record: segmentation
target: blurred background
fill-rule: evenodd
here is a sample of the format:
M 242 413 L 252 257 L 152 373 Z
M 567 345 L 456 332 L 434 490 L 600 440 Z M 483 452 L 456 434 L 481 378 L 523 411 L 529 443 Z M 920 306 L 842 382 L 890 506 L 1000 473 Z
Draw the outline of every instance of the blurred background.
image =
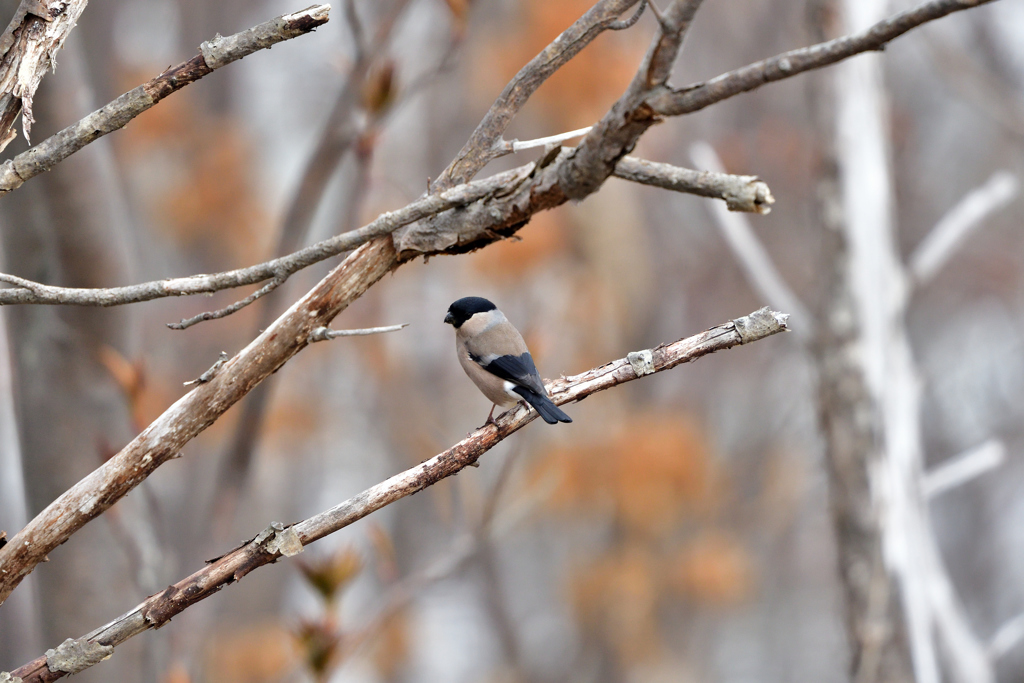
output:
M 793 332 L 629 384 L 569 407 L 572 425 L 533 424 L 485 455 L 481 465 L 391 506 L 191 608 L 158 632 L 142 634 L 76 681 L 207 681 L 846 681 L 850 673 L 843 598 L 813 355 Z M 585 201 L 538 215 L 512 239 L 465 256 L 411 263 L 387 277 L 334 322 L 340 328 L 409 323 L 401 332 L 310 346 L 120 503 L 53 553 L 0 611 L 0 670 L 13 669 L 63 641 L 100 626 L 276 521 L 297 522 L 439 452 L 482 423 L 490 407 L 459 368 L 444 311 L 459 296 L 491 298 L 522 331 L 545 378 L 571 374 L 747 314 L 767 303 L 730 249 L 709 200 L 613 180 Z M 338 1 L 326 27 L 220 69 L 0 201 L 4 272 L 64 286 L 101 287 L 245 266 L 355 227 L 418 197 L 454 156 L 495 97 L 521 66 L 591 6 L 590 0 L 355 0 L 356 30 Z M 986 644 L 1024 611 L 1024 430 L 1024 239 L 1019 198 L 986 218 L 936 276 L 912 294 L 904 321 L 920 377 L 923 459 L 929 468 L 995 438 L 1005 455 L 1002 465 L 929 502 L 937 544 L 975 636 Z M 272 296 L 225 319 L 174 332 L 165 324 L 229 304 L 249 291 L 106 308 L 7 307 L 0 373 L 0 528 L 11 533 L 121 447 L 182 394 L 224 351 L 233 353 L 337 263 L 336 259 L 301 272 Z M 905 258 L 960 199 L 999 171 L 1024 172 L 1024 3 L 1004 0 L 930 24 L 886 48 L 884 60 L 896 247 Z M 833 264 L 822 208 L 821 98 L 836 74 L 828 69 L 775 84 L 650 129 L 633 154 L 692 168 L 691 145 L 709 143 L 728 172 L 761 176 L 778 200 L 769 216 L 750 216 L 751 227 L 798 298 L 812 311 L 827 304 Z M 89 5 L 38 94 L 35 142 L 193 54 L 200 42 L 302 8 L 280 0 L 115 0 Z M 827 23 L 820 2 L 707 0 L 694 25 L 672 82 L 681 86 L 814 41 Z M 632 77 L 655 28 L 649 12 L 629 31 L 605 33 L 539 90 L 505 136 L 525 140 L 588 126 L 602 116 Z M 999 682 L 1024 678 L 1024 652 L 1010 631 L 990 653 Z M 525 152 L 493 163 L 479 177 L 535 159 Z M 5 159 L 26 148 L 21 138 L 5 150 Z

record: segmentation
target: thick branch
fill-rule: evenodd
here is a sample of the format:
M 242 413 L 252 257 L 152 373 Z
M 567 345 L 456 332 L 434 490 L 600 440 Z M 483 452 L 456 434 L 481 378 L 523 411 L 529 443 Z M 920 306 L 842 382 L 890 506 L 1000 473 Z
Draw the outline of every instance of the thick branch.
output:
M 662 19 L 663 33 L 656 40 L 630 89 L 572 152 L 554 150 L 536 164 L 455 189 L 451 193 L 481 191 L 474 202 L 454 201 L 448 192 L 427 197 L 395 214 L 386 214 L 373 223 L 382 235 L 393 229 L 394 216 L 401 214 L 407 223 L 416 218 L 409 215 L 414 205 L 426 217 L 448 205 L 458 206 L 364 244 L 246 348 L 229 361 L 217 375 L 182 398 L 116 456 L 56 500 L 0 551 L 0 601 L 4 600 L 27 573 L 50 552 L 82 526 L 118 500 L 220 416 L 225 410 L 305 346 L 312 329 L 325 325 L 387 272 L 415 257 L 471 251 L 515 233 L 535 213 L 587 195 L 597 190 L 642 133 L 658 119 L 643 99 L 650 94 L 646 85 L 653 54 L 666 59 L 662 51 L 677 46 L 700 0 L 677 0 Z M 40 299 L 41 285 L 33 289 L 0 291 L 0 295 Z M 204 276 L 186 281 L 200 281 L 199 292 L 209 285 Z M 347 239 L 353 232 L 330 241 Z M 88 290 L 78 290 L 88 296 L 95 294 Z M 260 279 L 274 276 L 271 270 Z
M 362 228 L 327 239 L 291 254 L 249 267 L 218 273 L 174 278 L 118 287 L 98 289 L 51 286 L 0 272 L 0 281 L 13 285 L 14 289 L 0 289 L 0 305 L 33 304 L 89 306 L 117 306 L 163 298 L 211 293 L 282 278 L 278 285 L 299 270 L 358 247 L 373 238 L 389 234 L 412 223 L 454 208 L 465 208 L 474 203 L 486 204 L 516 185 L 535 168 L 532 163 L 522 167 L 419 199 L 400 210 L 384 214 Z M 672 190 L 725 200 L 730 210 L 767 213 L 774 200 L 767 185 L 755 177 L 700 172 L 632 157 L 623 157 L 615 167 L 614 175 L 627 180 Z M 234 305 L 213 314 L 206 313 L 173 326 L 177 329 L 236 310 Z
M 561 184 L 567 188 L 567 197 L 578 200 L 594 192 L 613 172 L 619 160 L 632 150 L 642 134 L 661 119 L 651 109 L 646 100 L 662 90 L 693 19 L 703 0 L 675 0 L 663 15 L 659 14 L 659 32 L 652 42 L 642 64 L 625 92 L 602 119 L 596 124 L 575 149 L 570 160 L 559 169 Z
M 183 446 L 210 425 L 233 404 L 307 345 L 313 329 L 325 326 L 353 300 L 392 269 L 395 262 L 390 240 L 384 239 L 364 245 L 334 270 L 244 349 L 229 360 L 206 382 L 200 384 L 174 404 L 116 455 L 59 497 L 0 549 L 0 603 L 4 600 L 28 573 L 53 550 L 89 521 L 99 515 L 140 483 L 160 465 L 178 454 Z
M 631 90 L 595 128 L 577 149 L 583 149 L 570 164 L 560 159 L 559 178 L 546 183 L 560 195 L 567 189 L 571 198 L 582 198 L 597 188 L 647 128 L 658 120 L 657 114 L 681 114 L 696 110 L 768 82 L 827 65 L 857 53 L 881 48 L 888 41 L 923 23 L 991 0 L 934 0 L 915 9 L 901 13 L 863 32 L 780 55 L 723 75 L 708 82 L 668 93 L 661 86 L 646 94 L 635 80 Z M 325 241 L 284 258 L 224 273 L 177 278 L 103 290 L 58 288 L 20 280 L 21 289 L 0 290 L 0 305 L 25 303 L 112 306 L 166 297 L 206 293 L 263 282 L 283 270 L 289 274 L 361 244 L 374 235 L 386 234 L 396 228 L 386 224 L 392 216 L 423 208 L 422 204 L 435 201 L 436 194 L 420 200 L 393 214 L 386 214 L 362 229 Z M 509 228 L 511 214 L 503 214 L 473 232 L 489 231 L 492 241 Z M 537 210 L 565 202 L 566 197 L 544 196 L 530 202 Z M 409 223 L 444 209 L 432 206 L 405 222 Z M 649 63 L 654 52 L 665 55 L 659 38 L 648 57 Z M 521 225 L 529 216 L 518 210 L 515 217 Z M 460 236 L 446 246 L 471 242 Z M 466 204 L 477 200 L 468 196 L 453 205 Z M 501 174 L 484 182 L 498 191 L 490 182 L 507 176 Z M 678 3 L 675 7 L 693 8 L 693 3 Z M 489 201 L 492 190 L 480 188 Z M 646 99 L 631 91 L 639 87 Z M 667 42 L 678 47 L 677 40 Z M 3 281 L 14 282 L 8 275 Z M 406 252 L 408 259 L 416 254 Z M 646 76 L 638 82 L 646 84 Z M 472 248 L 485 245 L 481 241 Z
M 159 627 L 192 605 L 212 595 L 257 568 L 302 551 L 303 547 L 339 530 L 396 501 L 418 492 L 476 463 L 481 456 L 497 444 L 535 419 L 536 413 L 521 404 L 496 418 L 496 423 L 479 428 L 451 448 L 420 464 L 370 488 L 330 509 L 291 526 L 273 524 L 251 541 L 232 551 L 162 592 L 151 597 L 121 617 L 74 642 L 86 649 L 111 648 L 146 630 Z M 786 315 L 763 309 L 683 340 L 637 352 L 581 374 L 547 383 L 556 404 L 570 403 L 643 376 L 666 370 L 715 352 L 758 340 L 786 330 Z M 11 672 L 27 683 L 54 681 L 66 675 L 61 671 L 50 671 L 45 655 Z
M 741 93 L 753 90 L 764 84 L 789 78 L 797 74 L 830 65 L 860 53 L 881 50 L 889 42 L 918 26 L 958 11 L 974 8 L 993 0 L 932 0 L 912 9 L 901 12 L 860 32 L 804 48 L 793 50 L 724 74 L 705 82 L 695 84 L 679 89 L 665 89 L 647 101 L 653 112 L 660 115 L 673 116 L 694 112 L 720 101 Z
M 0 165 L 0 195 L 16 189 L 29 179 L 44 172 L 93 141 L 124 126 L 135 117 L 152 107 L 163 98 L 219 68 L 261 49 L 269 48 L 280 42 L 306 34 L 328 21 L 329 5 L 316 5 L 302 11 L 282 16 L 231 36 L 218 37 L 201 45 L 199 54 L 191 59 L 167 70 L 159 76 L 122 95 L 112 102 L 26 151 Z

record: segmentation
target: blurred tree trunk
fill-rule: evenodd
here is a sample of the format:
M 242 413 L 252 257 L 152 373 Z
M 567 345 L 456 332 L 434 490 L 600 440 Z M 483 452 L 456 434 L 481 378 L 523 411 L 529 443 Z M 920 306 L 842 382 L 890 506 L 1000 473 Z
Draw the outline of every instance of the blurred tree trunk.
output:
M 885 456 L 874 404 L 859 357 L 860 325 L 853 298 L 849 264 L 850 252 L 840 189 L 836 136 L 835 74 L 829 71 L 813 75 L 812 95 L 818 154 L 817 218 L 824 231 L 822 257 L 829 282 L 821 301 L 817 302 L 817 336 L 811 345 L 818 376 L 818 411 L 825 443 L 831 507 L 838 551 L 838 567 L 845 592 L 847 633 L 850 646 L 851 679 L 857 683 L 913 681 L 913 668 L 896 587 L 884 561 L 881 524 L 871 474 Z M 810 7 L 810 24 L 815 42 L 837 36 L 838 1 L 816 0 Z
M 6 531 L 9 537 L 27 523 L 27 506 L 23 460 L 18 435 L 18 428 L 14 405 L 13 368 L 8 335 L 6 311 L 0 310 L 0 531 Z M 44 649 L 40 629 L 38 594 L 35 576 L 28 581 L 5 603 L 6 607 L 0 614 L 0 668 L 7 662 L 21 661 Z
M 122 391 L 99 360 L 100 347 L 109 346 L 128 356 L 131 308 L 89 309 L 46 307 L 19 307 L 10 309 L 9 322 L 16 405 L 23 448 L 29 516 L 33 516 L 97 466 L 131 436 L 130 419 Z M 100 287 L 125 282 L 128 276 L 123 213 L 117 205 L 110 143 L 103 139 L 0 202 L 6 272 L 67 286 Z M 133 585 L 123 554 L 109 551 L 120 546 L 106 523 L 93 525 L 50 556 L 53 562 L 41 566 L 37 574 L 42 614 L 44 647 L 54 647 L 68 637 L 76 637 L 113 617 L 109 606 L 126 602 L 125 587 Z M 37 136 L 43 136 L 88 112 L 94 103 L 83 80 L 85 54 L 69 45 L 60 70 L 45 81 L 36 103 Z M 130 650 L 114 659 L 109 669 L 84 672 L 82 680 L 142 680 Z

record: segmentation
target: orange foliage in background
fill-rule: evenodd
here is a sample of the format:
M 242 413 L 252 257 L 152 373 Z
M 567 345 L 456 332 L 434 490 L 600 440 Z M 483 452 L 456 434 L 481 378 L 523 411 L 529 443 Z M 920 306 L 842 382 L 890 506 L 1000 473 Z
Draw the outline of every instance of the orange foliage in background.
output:
M 646 535 L 662 535 L 671 531 L 685 515 L 709 510 L 717 499 L 717 476 L 708 447 L 700 430 L 687 418 L 672 413 L 627 419 L 618 433 L 596 441 L 571 445 L 556 451 L 543 461 L 534 475 L 535 480 L 552 476 L 559 482 L 551 503 L 563 512 L 609 509 L 618 523 L 633 531 Z
M 580 569 L 573 580 L 572 601 L 584 630 L 615 651 L 621 661 L 631 663 L 651 659 L 660 653 L 661 647 L 656 611 L 660 594 L 658 562 L 649 548 L 641 544 L 629 544 L 606 554 L 587 566 Z
M 531 103 L 539 103 L 558 130 L 569 130 L 593 124 L 622 93 L 630 81 L 646 47 L 645 41 L 606 32 L 557 72 L 541 86 Z M 594 5 L 591 0 L 529 0 L 522 4 L 522 28 L 488 37 L 476 76 L 479 92 L 498 93 L 517 71 Z
M 190 90 L 175 94 L 141 115 L 116 138 L 118 151 L 130 172 L 127 177 L 144 200 L 152 221 L 184 247 L 194 250 L 201 257 L 208 251 L 222 268 L 224 262 L 249 265 L 263 259 L 275 237 L 274 226 L 251 171 L 255 167 L 254 148 L 238 121 L 229 115 L 214 114 L 203 107 Z
M 207 653 L 206 679 L 220 683 L 256 683 L 278 681 L 289 671 L 296 667 L 299 660 L 290 634 L 279 624 L 265 624 L 244 628 L 237 628 L 215 631 Z
M 604 521 L 613 537 L 611 543 L 595 557 L 583 558 L 570 576 L 569 591 L 584 634 L 614 652 L 623 664 L 649 661 L 661 655 L 659 610 L 666 601 L 684 599 L 715 605 L 732 605 L 750 596 L 754 581 L 753 562 L 740 537 L 720 527 L 715 518 L 727 488 L 725 479 L 700 428 L 690 419 L 676 413 L 629 417 L 609 435 L 592 435 L 591 443 L 560 448 L 538 463 L 529 476 L 533 485 L 555 482 L 549 504 L 553 511 L 591 521 Z
M 472 267 L 480 273 L 490 278 L 518 279 L 533 269 L 548 266 L 552 259 L 566 252 L 569 244 L 567 221 L 570 214 L 562 207 L 536 214 L 531 219 L 517 234 L 517 239 L 508 239 L 472 253 L 469 257 Z
M 713 530 L 702 533 L 688 542 L 670 562 L 669 580 L 673 588 L 680 593 L 694 599 L 723 604 L 735 603 L 748 596 L 752 587 L 752 572 L 751 559 L 739 539 L 726 532 Z

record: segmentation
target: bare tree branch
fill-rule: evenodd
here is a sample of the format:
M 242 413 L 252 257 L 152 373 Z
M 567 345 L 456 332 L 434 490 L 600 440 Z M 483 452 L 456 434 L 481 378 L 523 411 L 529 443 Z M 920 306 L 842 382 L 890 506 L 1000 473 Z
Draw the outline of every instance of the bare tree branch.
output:
M 109 656 L 117 645 L 151 628 L 158 628 L 192 605 L 207 598 L 257 568 L 298 553 L 306 546 L 356 522 L 375 511 L 424 489 L 477 462 L 481 456 L 497 444 L 535 419 L 536 413 L 521 404 L 495 418 L 495 423 L 477 429 L 451 448 L 416 466 L 396 475 L 329 509 L 294 525 L 273 524 L 249 542 L 219 558 L 161 593 L 151 597 L 121 617 L 77 640 L 68 641 L 83 651 Z M 634 353 L 578 375 L 548 382 L 549 391 L 555 404 L 566 404 L 647 375 L 666 370 L 715 352 L 759 340 L 786 330 L 786 315 L 765 308 L 694 336 Z M 10 673 L 28 683 L 55 681 L 67 672 L 49 668 L 51 657 L 43 656 Z
M 660 120 L 646 100 L 663 87 L 682 44 L 682 40 L 703 0 L 675 0 L 659 20 L 659 32 L 652 42 L 641 66 L 624 93 L 603 118 L 591 130 L 558 169 L 558 177 L 569 199 L 581 199 L 595 191 L 612 174 L 617 163 L 625 154 L 632 150 L 640 136 L 651 126 Z
M 227 37 L 218 37 L 201 45 L 199 55 L 168 70 L 150 81 L 122 95 L 112 102 L 26 151 L 0 165 L 0 195 L 16 189 L 29 179 L 44 172 L 96 139 L 121 128 L 138 115 L 152 107 L 163 98 L 219 68 L 261 49 L 266 49 L 280 42 L 306 34 L 328 21 L 329 5 L 315 5 L 305 10 L 280 17 Z M 63 19 L 63 14 L 54 23 Z
M 622 150 L 628 150 L 647 127 L 657 121 L 657 114 L 681 114 L 696 110 L 768 82 L 827 65 L 857 53 L 876 49 L 914 27 L 952 12 L 982 4 L 991 0 L 934 0 L 915 9 L 896 15 L 864 32 L 783 54 L 723 75 L 706 83 L 683 89 L 674 94 L 688 98 L 681 106 L 664 110 L 665 94 L 658 86 L 646 100 L 634 92 L 627 105 L 622 99 L 610 115 L 631 132 L 613 141 L 604 136 L 611 122 L 599 124 L 605 132 L 590 132 L 582 145 L 584 156 L 558 168 L 561 184 L 573 188 L 573 198 L 581 198 L 595 189 L 608 176 L 605 172 L 580 175 L 579 170 L 595 160 L 603 169 L 616 169 Z M 19 285 L 22 289 L 0 290 L 0 305 L 30 303 L 99 306 L 119 305 L 164 297 L 205 293 L 263 282 L 282 270 L 289 275 L 309 265 L 356 247 L 367 239 L 355 231 L 325 241 L 289 256 L 247 268 L 216 274 L 177 278 L 103 290 L 60 288 L 0 276 L 0 280 Z M 503 113 L 490 112 L 477 130 L 503 122 L 523 105 L 526 95 L 504 94 L 495 104 Z M 367 234 L 385 234 L 392 229 L 381 224 L 390 214 L 386 214 L 362 229 Z M 524 79 L 532 83 L 538 78 L 525 67 L 506 90 Z M 603 140 L 602 149 L 587 152 L 588 137 Z M 609 3 L 600 3 L 593 9 L 611 13 Z M 641 84 L 631 86 L 631 91 L 646 88 L 646 76 Z M 501 228 L 499 220 L 489 227 L 492 232 Z M 500 130 L 491 144 L 499 146 Z M 396 213 L 414 209 L 415 203 Z M 431 202 L 430 196 L 417 202 Z M 681 5 L 673 5 L 666 15 Z M 470 168 L 469 161 L 459 167 Z M 559 43 L 559 38 L 547 50 Z M 0 189 L 3 176 L 0 169 Z
M 701 0 L 676 0 L 662 16 L 661 31 L 627 91 L 573 151 L 553 150 L 535 164 L 426 197 L 399 211 L 384 215 L 363 229 L 333 238 L 285 259 L 290 268 L 321 260 L 326 249 L 337 253 L 376 234 L 372 241 L 366 242 L 210 379 L 179 400 L 117 455 L 48 506 L 0 552 L 0 601 L 4 600 L 27 573 L 51 551 L 137 485 L 251 389 L 308 344 L 311 330 L 324 326 L 388 272 L 418 256 L 466 253 L 513 234 L 535 213 L 593 193 L 614 170 L 616 164 L 658 117 L 645 99 L 661 87 Z M 97 299 L 94 290 L 66 290 L 39 285 L 33 289 L 1 290 L 0 303 L 69 303 L 111 306 L 125 301 L 112 298 Z M 174 295 L 211 290 L 214 283 L 233 279 L 240 284 L 251 284 L 275 276 L 283 264 L 281 260 L 224 274 L 175 280 Z M 167 281 L 109 291 L 141 300 L 166 295 Z
M 607 29 L 616 31 L 628 29 L 637 23 L 642 15 L 648 4 L 648 0 L 641 0 L 636 10 L 632 16 L 625 20 L 616 21 L 608 24 Z
M 13 17 L 0 38 L 0 151 L 16 137 L 14 125 L 18 115 L 22 113 L 25 138 L 29 139 L 31 125 L 34 121 L 32 110 L 33 97 L 44 75 L 55 63 L 56 55 L 87 5 L 87 0 L 74 0 L 50 3 L 46 0 L 21 0 Z
M 243 308 L 276 289 L 285 281 L 286 277 L 274 277 L 268 284 L 241 300 L 219 310 L 206 312 L 187 319 L 183 319 L 178 323 L 167 323 L 168 328 L 176 330 L 184 330 L 194 325 L 207 320 L 223 318 Z
M 254 284 L 282 275 L 289 276 L 306 267 L 358 247 L 375 237 L 389 234 L 399 228 L 437 213 L 478 201 L 490 195 L 500 194 L 506 186 L 515 184 L 533 168 L 532 164 L 443 192 L 424 197 L 397 211 L 385 213 L 362 228 L 330 238 L 286 256 L 249 267 L 220 273 L 168 279 L 105 289 L 68 288 L 45 285 L 6 274 L 0 275 L 0 281 L 15 285 L 17 289 L 0 289 L 0 305 L 23 304 L 51 304 L 93 306 L 112 306 L 134 303 L 172 296 L 182 296 L 214 292 L 226 289 Z
M 997 171 L 981 186 L 971 191 L 944 215 L 913 252 L 908 261 L 908 270 L 918 287 L 930 282 L 972 231 L 981 225 L 988 216 L 1012 202 L 1018 194 L 1019 184 L 1017 177 L 1008 171 Z
M 1005 444 L 997 439 L 991 439 L 977 447 L 947 460 L 923 475 L 921 485 L 923 495 L 930 499 L 959 486 L 1001 465 L 1005 460 Z
M 394 325 L 368 328 L 341 330 L 333 330 L 326 327 L 315 328 L 310 335 L 309 339 L 310 343 L 315 342 L 331 340 L 341 337 L 360 336 L 367 336 L 401 330 L 409 325 L 408 323 Z
M 245 348 L 228 361 L 206 382 L 198 385 L 169 408 L 116 455 L 59 497 L 0 549 L 0 604 L 37 564 L 81 527 L 104 511 L 140 483 L 160 465 L 178 454 L 185 444 L 208 427 L 233 404 L 307 345 L 311 330 L 328 325 L 333 318 L 394 267 L 395 260 L 390 240 L 380 240 L 363 245 Z
M 397 211 L 386 213 L 360 229 L 338 235 L 291 254 L 249 267 L 214 274 L 196 275 L 103 289 L 61 287 L 46 285 L 0 272 L 0 281 L 13 285 L 15 289 L 0 289 L 0 305 L 31 304 L 91 306 L 117 306 L 169 297 L 203 294 L 255 284 L 270 279 L 287 278 L 302 269 L 360 246 L 370 239 L 387 234 L 426 217 L 475 203 L 486 204 L 502 194 L 503 187 L 514 186 L 535 168 L 532 164 L 422 198 Z M 624 156 L 616 165 L 614 174 L 623 179 L 673 190 L 725 200 L 735 210 L 767 212 L 766 206 L 774 201 L 769 188 L 754 176 L 738 176 L 700 172 Z M 202 320 L 221 317 L 232 309 L 202 314 L 171 327 L 183 329 Z
M 613 172 L 615 177 L 664 189 L 711 198 L 724 200 L 729 211 L 751 212 L 764 215 L 770 213 L 770 207 L 775 201 L 768 185 L 756 176 L 734 175 L 709 170 L 701 171 L 625 156 L 618 161 Z
M 601 0 L 522 68 L 508 84 L 485 115 L 464 146 L 445 170 L 431 185 L 432 189 L 443 189 L 467 182 L 490 161 L 500 155 L 500 138 L 514 117 L 541 84 L 604 31 L 617 25 L 618 16 L 636 4 L 637 0 Z
M 517 139 L 510 140 L 500 140 L 497 144 L 501 152 L 509 154 L 540 147 L 544 147 L 569 140 L 577 137 L 581 137 L 590 131 L 591 127 L 587 127 L 568 132 L 531 140 L 521 141 Z
M 986 4 L 993 0 L 931 0 L 911 9 L 896 14 L 860 32 L 804 48 L 793 50 L 724 74 L 707 81 L 676 89 L 667 88 L 647 100 L 654 114 L 673 116 L 694 112 L 735 95 L 756 89 L 764 84 L 789 78 L 797 74 L 830 65 L 860 53 L 884 49 L 885 44 L 921 25 L 952 13 Z

